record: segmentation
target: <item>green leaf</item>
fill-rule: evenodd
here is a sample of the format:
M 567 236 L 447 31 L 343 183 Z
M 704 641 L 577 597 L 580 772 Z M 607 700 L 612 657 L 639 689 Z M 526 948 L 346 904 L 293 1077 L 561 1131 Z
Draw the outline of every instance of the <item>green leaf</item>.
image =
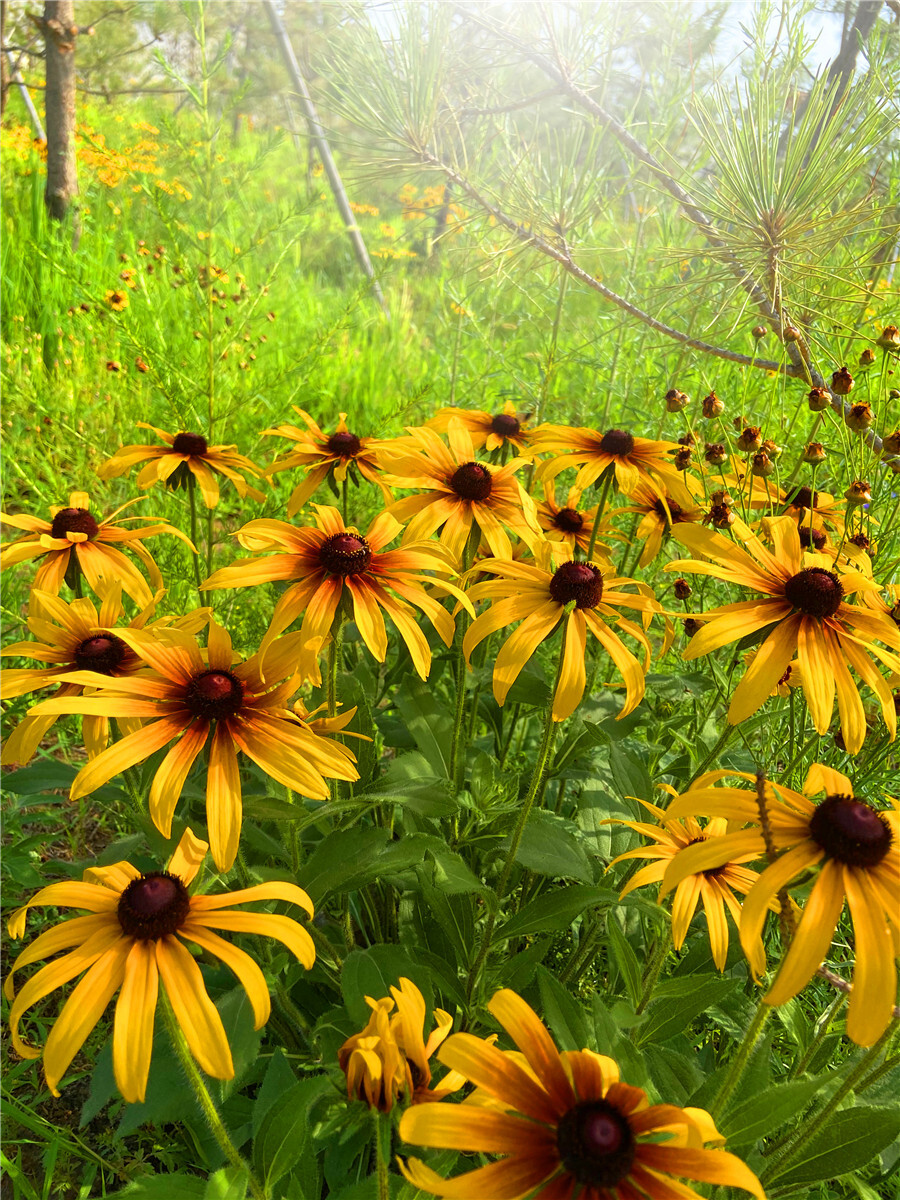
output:
M 387 842 L 389 835 L 387 830 L 368 827 L 361 827 L 347 830 L 336 830 L 323 838 L 302 868 L 300 882 L 318 908 L 329 894 L 348 890 L 345 884 L 370 866 L 373 858 Z
M 268 1189 L 301 1162 L 304 1168 L 304 1175 L 311 1176 L 312 1187 L 304 1189 L 312 1196 L 318 1177 L 318 1165 L 310 1131 L 309 1110 L 314 1102 L 332 1088 L 327 1076 L 321 1075 L 296 1083 L 280 1097 L 279 1103 L 272 1107 L 262 1123 L 253 1144 L 253 1162 L 255 1171 Z
M 341 988 L 347 1010 L 354 1022 L 361 1028 L 368 1021 L 371 1011 L 366 1003 L 366 995 L 375 999 L 390 996 L 390 986 L 398 986 L 401 977 L 408 978 L 419 987 L 426 999 L 426 1003 L 430 1008 L 431 982 L 427 971 L 413 961 L 403 948 L 395 945 L 377 945 L 364 950 L 354 951 L 345 959 L 341 975 Z
M 263 1032 L 255 1029 L 252 1007 L 248 996 L 242 987 L 237 987 L 220 998 L 216 1005 L 221 1017 L 233 1058 L 234 1077 L 220 1084 L 223 1098 L 227 1097 L 238 1087 L 249 1068 L 256 1063 Z
M 471 870 L 460 855 L 442 846 L 429 851 L 435 864 L 434 881 L 435 886 L 448 895 L 488 891 L 486 887 Z
M 107 1200 L 191 1200 L 195 1197 L 199 1200 L 205 1200 L 207 1185 L 205 1178 L 180 1172 L 170 1174 L 147 1175 L 128 1184 L 124 1189 L 111 1193 L 107 1193 Z
M 364 794 L 383 797 L 383 802 L 399 804 L 417 814 L 426 817 L 438 817 L 453 814 L 459 807 L 451 794 L 448 780 L 434 774 L 428 760 L 419 751 L 412 751 L 390 761 L 387 768 L 378 780 Z
M 777 1182 L 779 1189 L 833 1179 L 863 1167 L 900 1137 L 900 1111 L 896 1108 L 859 1107 L 837 1112 L 823 1129 L 803 1147 L 796 1158 L 781 1172 L 776 1165 L 771 1178 Z
M 573 823 L 546 811 L 538 810 L 532 813 L 525 827 L 516 855 L 516 862 L 537 873 L 554 878 L 573 878 L 588 884 L 593 882 L 594 873 L 586 852 L 578 839 Z
M 812 1098 L 820 1094 L 834 1078 L 834 1072 L 824 1077 L 820 1076 L 767 1087 L 762 1093 L 730 1109 L 719 1123 L 720 1130 L 728 1140 L 729 1147 L 738 1146 L 749 1146 L 792 1118 L 800 1115 Z
M 623 798 L 636 797 L 653 802 L 655 791 L 652 780 L 643 760 L 616 743 L 610 745 L 609 758 L 610 768 L 614 784 Z
M 249 1170 L 233 1167 L 227 1167 L 219 1170 L 210 1176 L 204 1193 L 203 1200 L 245 1200 L 247 1195 L 249 1175 Z M 177 1193 L 172 1193 L 174 1200 L 176 1200 Z
M 419 870 L 419 886 L 424 904 L 444 935 L 453 951 L 457 969 L 466 967 L 472 954 L 474 939 L 474 921 L 471 901 L 464 899 L 457 895 L 448 895 L 441 888 L 432 886 L 426 877 L 426 871 Z
M 542 966 L 537 967 L 537 976 L 542 1004 L 543 1016 L 557 1040 L 562 1050 L 596 1049 L 583 1010 L 568 990 L 552 973 Z
M 687 977 L 667 981 L 656 989 L 655 998 L 647 1010 L 647 1020 L 635 1034 L 638 1044 L 643 1045 L 652 1042 L 664 1042 L 683 1029 L 708 1008 L 719 1003 L 740 985 L 740 979 L 723 979 L 717 976 L 708 975 Z M 674 984 L 682 985 L 676 989 L 668 985 Z
M 450 713 L 436 703 L 432 691 L 425 682 L 411 675 L 406 675 L 397 690 L 394 699 L 403 721 L 419 749 L 429 764 L 432 773 L 443 779 L 449 778 L 449 762 L 453 723 Z
M 640 999 L 642 991 L 642 972 L 638 958 L 614 917 L 610 917 L 606 922 L 607 938 L 617 966 L 622 976 L 631 1002 L 636 1006 Z
M 568 928 L 576 918 L 591 908 L 600 905 L 610 906 L 617 903 L 617 894 L 610 889 L 579 884 L 559 888 L 546 896 L 540 896 L 526 905 L 497 930 L 495 939 L 506 939 L 544 931 L 556 931 Z
M 283 1094 L 290 1090 L 297 1081 L 296 1077 L 280 1046 L 273 1054 L 254 1102 L 252 1113 L 252 1131 L 254 1138 L 258 1135 L 262 1122 L 270 1110 L 280 1099 Z

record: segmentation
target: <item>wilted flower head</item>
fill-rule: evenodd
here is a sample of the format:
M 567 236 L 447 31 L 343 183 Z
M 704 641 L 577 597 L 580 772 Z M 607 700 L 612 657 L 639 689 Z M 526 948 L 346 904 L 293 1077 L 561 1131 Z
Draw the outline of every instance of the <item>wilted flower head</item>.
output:
M 833 373 L 831 389 L 834 394 L 842 396 L 849 394 L 855 384 L 852 376 L 846 366 L 842 366 L 841 368 Z

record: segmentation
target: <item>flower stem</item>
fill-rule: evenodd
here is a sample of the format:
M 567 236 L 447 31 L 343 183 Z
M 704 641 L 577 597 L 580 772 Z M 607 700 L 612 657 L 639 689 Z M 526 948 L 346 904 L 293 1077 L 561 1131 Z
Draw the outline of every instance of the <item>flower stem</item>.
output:
M 465 722 L 465 711 L 467 666 L 463 649 L 463 641 L 470 622 L 468 614 L 463 608 L 459 613 L 457 622 L 456 637 L 458 648 L 455 664 L 456 698 L 454 720 L 450 750 L 449 777 L 454 789 L 458 790 L 461 782 L 459 778 L 464 759 L 464 749 L 462 745 Z M 482 536 L 480 528 L 474 520 L 463 553 L 460 573 L 463 581 L 471 567 Z
M 586 555 L 587 562 L 593 561 L 593 555 L 598 533 L 610 491 L 615 477 L 614 468 L 610 465 L 604 473 L 602 478 L 600 495 Z
M 660 975 L 671 948 L 669 938 L 664 931 L 660 936 L 644 980 L 638 1004 L 635 1010 L 636 1015 L 640 1015 L 651 1000 L 653 989 Z
M 716 1121 L 725 1108 L 740 1080 L 767 1021 L 774 1010 L 760 999 L 757 1010 L 746 1031 L 728 1071 L 709 1109 L 710 1113 Z
M 376 1107 L 372 1109 L 374 1125 L 375 1152 L 377 1179 L 377 1200 L 390 1200 L 390 1187 L 388 1165 L 388 1161 L 384 1151 L 383 1138 L 386 1131 L 389 1138 L 389 1123 L 385 1131 L 382 1115 Z
M 728 724 L 720 736 L 715 745 L 701 764 L 693 774 L 684 790 L 689 789 L 706 770 L 717 757 L 734 734 L 738 727 L 735 725 Z
M 192 1055 L 183 1032 L 176 1019 L 167 996 L 161 989 L 160 1004 L 173 1048 L 213 1135 L 228 1162 L 238 1170 L 247 1172 L 249 1189 L 255 1200 L 267 1200 L 267 1193 L 255 1178 L 234 1144 L 220 1116 L 200 1070 Z
M 197 546 L 197 531 L 198 527 L 196 507 L 196 486 L 195 479 L 192 473 L 188 473 L 187 485 L 189 501 L 190 537 L 194 547 L 193 558 L 193 567 L 195 580 L 201 604 L 206 604 L 206 598 L 201 588 L 201 578 L 199 550 Z
M 519 846 L 529 817 L 535 802 L 542 793 L 553 751 L 558 724 L 553 718 L 553 705 L 561 674 L 565 653 L 567 625 L 564 624 L 559 654 L 556 682 L 545 712 L 542 738 L 527 793 L 512 835 L 493 903 L 487 919 L 478 955 L 470 970 L 467 982 L 467 999 L 471 999 L 490 950 L 492 937 L 500 907 L 506 895 Z

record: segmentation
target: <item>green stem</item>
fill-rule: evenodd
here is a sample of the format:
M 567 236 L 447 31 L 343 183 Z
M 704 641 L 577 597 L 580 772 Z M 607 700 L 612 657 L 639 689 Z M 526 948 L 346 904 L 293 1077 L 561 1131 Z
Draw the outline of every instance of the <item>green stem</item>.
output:
M 173 1048 L 213 1135 L 228 1162 L 237 1169 L 248 1174 L 248 1185 L 254 1200 L 267 1200 L 267 1193 L 255 1178 L 234 1144 L 220 1116 L 200 1070 L 193 1057 L 184 1034 L 176 1019 L 167 996 L 161 991 L 160 1004 Z
M 660 937 L 644 980 L 641 995 L 635 1011 L 636 1015 L 640 1015 L 650 1001 L 654 987 L 660 975 L 671 948 L 668 936 L 664 932 Z
M 542 738 L 528 790 L 512 835 L 494 900 L 485 927 L 480 948 L 467 980 L 467 999 L 471 999 L 491 947 L 491 941 L 500 907 L 505 899 L 519 846 L 534 803 L 542 793 L 552 755 L 558 724 L 553 717 L 553 706 L 562 671 L 566 642 L 566 626 L 563 626 L 555 686 L 546 710 Z
M 719 755 L 738 728 L 736 725 L 726 725 L 725 729 L 712 749 L 699 767 L 692 776 L 685 790 L 689 789 Z
M 466 682 L 468 669 L 463 648 L 463 641 L 471 620 L 467 612 L 463 608 L 459 613 L 456 631 L 457 654 L 455 664 L 456 702 L 450 752 L 449 776 L 454 789 L 458 790 L 461 782 L 459 778 L 464 758 L 462 745 L 465 720 Z M 463 553 L 460 575 L 464 582 L 471 567 L 481 539 L 480 528 L 474 520 Z
M 207 577 L 212 574 L 214 547 L 215 549 L 214 526 L 215 517 L 214 510 L 209 508 L 206 514 L 206 563 Z
M 373 1107 L 372 1111 L 374 1123 L 375 1152 L 377 1179 L 377 1200 L 390 1200 L 390 1186 L 388 1164 L 388 1158 L 385 1154 L 383 1140 L 386 1131 L 388 1137 L 390 1137 L 390 1126 L 385 1130 L 385 1123 L 379 1110 Z
M 601 485 L 601 490 L 586 556 L 588 562 L 592 561 L 595 546 L 599 529 L 605 509 L 608 497 L 615 477 L 614 468 L 610 465 L 603 474 Z
M 348 516 L 348 495 L 349 473 L 345 473 L 342 483 L 341 490 L 341 506 L 343 525 L 347 528 Z
M 498 764 L 501 768 L 506 760 L 513 738 L 518 720 L 521 705 L 517 703 L 513 705 L 510 716 L 508 733 L 499 749 L 498 760 Z
M 834 1113 L 870 1069 L 874 1060 L 881 1052 L 885 1044 L 894 1033 L 893 1024 L 889 1023 L 882 1035 L 867 1052 L 827 1103 L 814 1118 L 804 1125 L 797 1135 L 760 1175 L 760 1181 L 764 1186 L 783 1173 L 786 1167 L 799 1153 L 826 1125 Z
M 813 1059 L 819 1047 L 824 1040 L 828 1033 L 832 1022 L 846 1000 L 846 995 L 839 992 L 829 1007 L 817 1023 L 815 1034 L 810 1044 L 790 1073 L 791 1079 L 795 1079 L 802 1075 Z
M 736 1054 L 714 1100 L 710 1106 L 709 1112 L 716 1121 L 723 1111 L 740 1080 L 767 1021 L 773 1012 L 772 1008 L 760 1000 L 755 1014 L 743 1037 Z
M 194 547 L 193 560 L 193 566 L 195 581 L 201 603 L 206 604 L 206 598 L 200 586 L 202 581 L 201 577 L 199 551 L 197 544 L 197 529 L 198 525 L 196 507 L 196 483 L 193 473 L 188 472 L 187 484 L 189 503 L 190 537 Z

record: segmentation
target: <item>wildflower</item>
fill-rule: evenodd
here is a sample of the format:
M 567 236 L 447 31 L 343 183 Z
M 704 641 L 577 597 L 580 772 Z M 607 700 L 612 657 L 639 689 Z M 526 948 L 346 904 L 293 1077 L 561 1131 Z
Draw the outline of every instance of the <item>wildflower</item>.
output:
M 633 513 L 641 515 L 641 520 L 633 536 L 645 542 L 639 561 L 639 566 L 645 566 L 656 558 L 675 524 L 700 522 L 703 518 L 703 511 L 694 504 L 683 506 L 667 494 L 659 496 L 655 489 L 641 481 L 629 498 L 633 502 L 615 511 L 618 513 Z
M 596 507 L 581 511 L 577 506 L 581 498 L 581 491 L 576 488 L 571 488 L 567 495 L 565 507 L 559 507 L 556 500 L 555 485 L 550 481 L 543 485 L 545 500 L 537 505 L 537 518 L 547 540 L 567 543 L 574 552 L 576 546 L 586 554 L 590 543 L 591 535 L 596 515 Z M 595 549 L 598 554 L 608 554 L 607 547 L 595 542 Z
M 684 656 L 691 660 L 774 624 L 733 695 L 728 712 L 729 723 L 738 724 L 759 709 L 796 654 L 800 663 L 805 697 L 816 729 L 822 735 L 829 729 L 836 692 L 843 734 L 851 754 L 859 751 L 866 733 L 865 715 L 850 667 L 881 697 L 884 715 L 893 739 L 897 730 L 893 707 L 885 702 L 879 673 L 869 654 L 896 670 L 900 667 L 900 632 L 878 613 L 846 602 L 844 596 L 860 591 L 877 591 L 877 585 L 859 571 L 838 571 L 836 564 L 825 557 L 803 553 L 796 523 L 787 517 L 769 519 L 766 527 L 774 545 L 771 553 L 743 522 L 734 523 L 740 545 L 695 524 L 675 527 L 672 535 L 698 557 L 669 564 L 665 570 L 706 574 L 750 589 L 764 596 L 720 607 L 702 615 L 706 627 L 694 637 Z M 712 561 L 696 561 L 702 556 Z
M 118 290 L 111 290 L 106 292 L 105 296 L 105 300 L 108 306 L 115 312 L 121 312 L 129 306 L 129 298 L 126 292 Z
M 331 435 L 324 433 L 308 413 L 295 406 L 295 410 L 305 422 L 307 430 L 288 424 L 283 424 L 263 431 L 263 435 L 285 437 L 297 443 L 297 448 L 277 460 L 267 468 L 265 474 L 271 476 L 281 471 L 298 467 L 306 470 L 305 478 L 292 492 L 288 502 L 287 511 L 289 517 L 294 516 L 330 473 L 336 483 L 343 483 L 353 468 L 365 479 L 379 487 L 386 503 L 390 503 L 393 497 L 383 480 L 376 452 L 381 443 L 372 438 L 362 438 L 351 432 L 346 423 L 346 413 L 340 413 L 337 427 Z
M 439 1100 L 462 1085 L 464 1079 L 451 1071 L 438 1091 L 430 1089 L 431 1077 L 430 1058 L 447 1037 L 452 1027 L 452 1017 L 440 1008 L 433 1011 L 437 1025 L 426 1042 L 424 1038 L 425 1002 L 419 989 L 408 978 L 401 978 L 399 988 L 390 986 L 391 996 L 376 1000 L 367 996 L 366 1001 L 373 1013 L 363 1031 L 347 1039 L 338 1052 L 339 1065 L 346 1075 L 348 1097 L 360 1099 L 382 1112 L 389 1112 L 397 1100 L 404 1096 L 413 1103 Z
M 13 1046 L 21 1057 L 36 1058 L 41 1052 L 23 1041 L 18 1028 L 23 1015 L 41 998 L 79 975 L 84 975 L 64 1004 L 44 1047 L 44 1072 L 49 1089 L 57 1096 L 60 1080 L 118 990 L 113 1037 L 113 1066 L 117 1085 L 124 1098 L 131 1103 L 144 1101 L 151 1061 L 154 1020 L 160 981 L 197 1064 L 213 1078 L 230 1079 L 234 1074 L 232 1056 L 221 1018 L 207 993 L 198 964 L 183 942 L 190 942 L 218 958 L 234 972 L 249 997 L 257 1030 L 269 1020 L 270 1000 L 264 976 L 254 960 L 214 931 L 227 930 L 273 937 L 282 942 L 308 970 L 314 965 L 315 951 L 309 933 L 294 920 L 278 914 L 221 911 L 253 901 L 276 899 L 298 905 L 312 918 L 314 909 L 306 892 L 289 882 L 269 882 L 234 892 L 215 895 L 190 895 L 188 890 L 200 868 L 208 846 L 186 829 L 165 871 L 141 872 L 126 861 L 86 869 L 82 882 L 56 882 L 42 889 L 9 919 L 9 933 L 16 940 L 24 935 L 28 908 L 36 906 L 71 907 L 90 913 L 64 922 L 40 935 L 15 961 L 3 989 L 11 1001 L 10 1022 Z M 13 972 L 65 948 L 69 953 L 38 970 L 15 997 Z
M 241 471 L 257 476 L 261 473 L 249 459 L 235 452 L 234 445 L 209 446 L 202 435 L 185 431 L 171 434 L 143 422 L 138 422 L 138 428 L 152 430 L 165 445 L 125 445 L 97 468 L 97 475 L 104 480 L 120 476 L 139 462 L 148 462 L 137 477 L 137 485 L 144 490 L 161 481 L 174 490 L 187 485 L 191 475 L 196 481 L 207 507 L 212 508 L 217 505 L 220 493 L 217 474 L 232 481 L 241 499 L 248 495 L 257 502 L 264 499 L 263 493 L 248 485 Z M 140 370 L 142 360 L 137 360 Z
M 551 549 L 546 542 L 539 548 L 535 565 L 489 558 L 478 562 L 479 571 L 500 577 L 473 585 L 468 594 L 472 601 L 491 599 L 491 607 L 477 617 L 467 631 L 462 645 L 467 661 L 476 646 L 491 634 L 521 621 L 517 629 L 505 641 L 494 662 L 493 691 L 498 704 L 503 705 L 511 687 L 539 645 L 564 621 L 565 651 L 559 681 L 553 701 L 553 719 L 560 722 L 570 716 L 581 701 L 585 686 L 586 635 L 588 628 L 607 651 L 625 683 L 626 702 L 619 717 L 624 717 L 640 703 L 645 689 L 645 676 L 651 650 L 642 629 L 620 615 L 616 608 L 632 609 L 648 616 L 659 608 L 648 589 L 629 578 L 617 577 L 611 565 L 568 560 L 551 573 Z M 646 653 L 643 667 L 603 618 L 608 618 L 641 643 Z M 630 585 L 638 587 L 638 595 L 620 589 Z
M 82 573 L 91 589 L 101 597 L 111 583 L 119 582 L 125 592 L 143 607 L 152 601 L 153 595 L 146 581 L 127 558 L 110 543 L 126 542 L 146 568 L 154 589 L 162 587 L 161 575 L 149 552 L 142 544 L 142 539 L 164 533 L 176 536 L 194 550 L 193 544 L 179 529 L 154 517 L 125 517 L 123 521 L 159 522 L 130 530 L 113 523 L 120 513 L 141 499 L 129 500 L 100 521 L 90 510 L 90 498 L 86 492 L 72 492 L 66 507 L 51 508 L 51 521 L 25 514 L 0 514 L 1 522 L 26 531 L 25 535 L 5 544 L 0 552 L 0 565 L 2 569 L 33 558 L 44 558 L 31 585 L 56 595 L 64 581 L 73 586 Z
M 99 612 L 89 598 L 77 598 L 68 603 L 53 595 L 32 587 L 29 597 L 28 626 L 31 633 L 40 640 L 18 642 L 5 646 L 0 655 L 24 658 L 45 663 L 41 668 L 5 669 L 0 680 L 0 698 L 7 699 L 24 695 L 44 687 L 58 685 L 57 698 L 82 695 L 83 685 L 68 682 L 74 672 L 90 671 L 114 678 L 135 673 L 145 664 L 115 632 L 123 616 L 120 584 L 113 584 L 105 594 Z M 51 717 L 26 717 L 16 728 L 4 746 L 1 764 L 28 762 L 57 718 Z M 125 627 L 132 629 L 172 626 L 193 633 L 207 624 L 210 609 L 199 609 L 180 618 L 164 617 L 149 621 L 162 594 L 162 589 Z M 109 719 L 102 716 L 85 716 L 83 722 L 83 738 L 90 757 L 106 748 L 109 731 Z M 134 723 L 123 720 L 120 724 L 124 727 Z
M 142 726 L 98 755 L 79 771 L 69 792 L 73 800 L 90 794 L 118 773 L 144 760 L 178 738 L 159 764 L 150 789 L 148 809 L 155 826 L 168 838 L 174 812 L 190 769 L 204 748 L 209 745 L 206 795 L 207 815 L 213 859 L 220 870 L 230 869 L 237 851 L 243 810 L 237 751 L 243 752 L 274 779 L 302 795 L 321 800 L 329 798 L 325 778 L 356 780 L 352 754 L 344 746 L 319 736 L 287 708 L 287 700 L 301 685 L 294 668 L 299 655 L 298 635 L 288 635 L 267 652 L 265 681 L 260 672 L 261 654 L 236 663 L 229 634 L 214 621 L 209 624 L 208 650 L 205 659 L 193 636 L 171 629 L 155 636 L 146 631 L 121 629 L 118 634 L 151 669 L 134 676 L 113 679 L 91 671 L 76 672 L 70 680 L 97 689 L 89 696 L 47 700 L 30 711 L 35 717 L 64 713 L 141 718 Z
M 409 523 L 404 536 L 407 541 L 427 538 L 440 527 L 440 541 L 457 561 L 461 559 L 473 525 L 478 528 L 493 554 L 499 557 L 511 557 L 512 547 L 504 525 L 528 542 L 539 533 L 535 504 L 514 477 L 525 461 L 518 457 L 501 466 L 476 461 L 472 434 L 454 417 L 448 424 L 448 446 L 432 428 L 410 429 L 410 436 L 394 450 L 385 450 L 382 455 L 391 486 L 420 489 L 420 494 L 405 497 L 393 503 L 387 511 L 402 523 Z
M 552 480 L 568 467 L 579 468 L 574 485 L 583 491 L 598 480 L 609 467 L 614 469 L 617 489 L 630 496 L 638 483 L 643 480 L 661 495 L 667 490 L 685 503 L 691 501 L 676 473 L 668 456 L 678 448 L 676 444 L 637 438 L 625 430 L 611 429 L 602 434 L 587 428 L 572 428 L 564 426 L 542 425 L 533 432 L 532 448 L 535 453 L 546 453 L 552 456 L 538 468 L 538 476 L 545 481 Z M 683 501 L 676 495 L 679 489 L 685 492 Z
M 578 1195 L 586 1200 L 645 1197 L 649 1200 L 663 1200 L 676 1195 L 686 1200 L 700 1200 L 697 1192 L 673 1181 L 672 1176 L 739 1187 L 764 1200 L 764 1194 L 756 1177 L 734 1154 L 703 1148 L 705 1143 L 722 1144 L 723 1140 L 706 1111 L 649 1104 L 644 1091 L 620 1081 L 618 1066 L 611 1058 L 586 1050 L 560 1053 L 537 1014 L 516 993 L 504 988 L 486 1006 L 518 1047 L 524 1060 L 470 1034 L 453 1034 L 438 1052 L 438 1059 L 476 1084 L 485 1103 L 456 1105 L 427 1103 L 410 1107 L 401 1118 L 400 1135 L 406 1142 L 431 1147 L 506 1155 L 501 1160 L 446 1180 L 416 1157 L 400 1164 L 405 1178 L 423 1191 L 460 1200 L 503 1200 L 527 1196 L 547 1200 Z
M 679 950 L 683 944 L 700 900 L 703 904 L 708 927 L 713 960 L 718 970 L 723 971 L 726 964 L 729 942 L 726 908 L 738 927 L 740 923 L 741 906 L 734 893 L 746 894 L 758 879 L 758 875 L 739 864 L 758 857 L 754 851 L 709 870 L 696 872 L 682 879 L 676 888 L 672 908 L 672 934 L 674 950 Z M 656 824 L 614 819 L 608 823 L 623 825 L 652 840 L 656 845 L 638 847 L 617 856 L 608 866 L 633 859 L 650 860 L 649 864 L 635 873 L 620 892 L 620 900 L 638 887 L 661 882 L 668 866 L 678 852 L 686 847 L 720 837 L 726 832 L 727 821 L 716 817 L 704 827 L 690 814 L 679 820 L 671 818 L 667 810 L 638 798 L 639 803 L 656 819 Z M 677 796 L 676 791 L 667 785 L 662 785 L 671 796 Z
M 483 410 L 468 410 L 456 407 L 442 408 L 427 424 L 440 433 L 446 433 L 451 419 L 457 419 L 468 430 L 472 438 L 472 445 L 475 450 L 485 448 L 490 452 L 512 445 L 522 454 L 527 451 L 530 434 L 526 427 L 531 417 L 530 413 L 520 414 L 513 403 L 507 399 L 501 412 L 493 414 Z
M 427 542 L 407 543 L 395 550 L 383 549 L 400 533 L 401 525 L 387 513 L 380 514 L 363 537 L 355 527 L 346 527 L 336 508 L 315 505 L 316 528 L 298 527 L 281 521 L 261 520 L 248 523 L 237 534 L 244 547 L 258 551 L 274 549 L 280 552 L 238 562 L 217 571 L 202 585 L 203 589 L 250 586 L 273 580 L 293 581 L 278 599 L 268 631 L 259 649 L 263 657 L 275 638 L 305 612 L 299 634 L 301 672 L 320 682 L 317 658 L 330 634 L 345 594 L 362 639 L 379 663 L 386 659 L 388 640 L 381 609 L 390 616 L 407 646 L 418 674 L 427 679 L 431 664 L 431 649 L 415 617 L 414 605 L 423 611 L 448 647 L 452 642 L 455 626 L 451 614 L 423 587 L 426 583 L 468 604 L 464 594 L 453 584 L 435 576 L 456 574 L 439 547 Z
M 876 810 L 869 802 L 854 796 L 852 782 L 843 774 L 816 762 L 809 771 L 802 794 L 766 781 L 764 802 L 771 846 L 780 856 L 764 870 L 745 899 L 740 927 L 741 944 L 757 979 L 765 973 L 766 955 L 761 935 L 767 911 L 777 893 L 815 866 L 821 866 L 776 978 L 764 1000 L 771 1005 L 783 1005 L 804 987 L 827 956 L 846 897 L 853 925 L 856 956 L 847 1022 L 848 1036 L 859 1045 L 873 1045 L 889 1023 L 897 987 L 897 973 L 894 960 L 900 925 L 900 807 L 893 799 L 891 811 Z M 739 853 L 767 853 L 757 795 L 745 789 L 710 786 L 727 774 L 756 783 L 753 775 L 728 771 L 704 776 L 670 808 L 669 815 L 703 814 L 727 819 L 732 830 L 716 842 L 688 848 L 671 861 L 662 888 L 667 892 L 689 873 L 713 867 Z M 816 804 L 808 798 L 824 791 L 825 798 Z

